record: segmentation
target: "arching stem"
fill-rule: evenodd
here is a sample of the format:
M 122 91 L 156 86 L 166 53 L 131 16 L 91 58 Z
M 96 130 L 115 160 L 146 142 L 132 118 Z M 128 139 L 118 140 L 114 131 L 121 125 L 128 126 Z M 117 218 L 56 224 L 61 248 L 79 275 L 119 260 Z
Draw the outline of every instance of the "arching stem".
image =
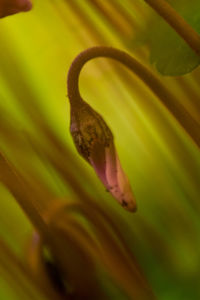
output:
M 80 73 L 82 69 L 86 62 L 90 61 L 92 59 L 99 57 L 105 57 L 110 58 L 119 62 L 125 66 L 130 70 L 144 82 L 152 91 L 158 98 L 165 99 L 169 102 L 174 103 L 176 99 L 170 92 L 148 69 L 131 56 L 125 52 L 112 47 L 100 46 L 96 46 L 98 47 L 93 47 L 86 50 L 79 54 L 73 62 L 69 70 L 68 77 L 68 96 L 72 107 L 76 107 L 82 100 L 80 95 L 78 82 Z
M 163 0 L 143 0 L 150 6 L 164 19 L 185 41 L 199 56 L 200 54 L 200 36 L 176 11 L 167 1 Z
M 101 46 L 90 48 L 84 51 L 77 56 L 73 62 L 69 70 L 68 77 L 68 96 L 72 107 L 76 107 L 81 100 L 78 84 L 80 72 L 85 63 L 95 58 L 100 57 L 105 57 L 113 59 L 119 62 L 125 66 L 141 79 L 161 101 L 169 110 L 178 121 L 181 125 L 191 137 L 196 144 L 200 147 L 200 130 L 199 125 L 196 121 L 189 117 L 188 113 L 184 110 L 179 102 L 176 98 L 161 82 L 156 76 L 134 58 L 125 52 L 114 48 Z

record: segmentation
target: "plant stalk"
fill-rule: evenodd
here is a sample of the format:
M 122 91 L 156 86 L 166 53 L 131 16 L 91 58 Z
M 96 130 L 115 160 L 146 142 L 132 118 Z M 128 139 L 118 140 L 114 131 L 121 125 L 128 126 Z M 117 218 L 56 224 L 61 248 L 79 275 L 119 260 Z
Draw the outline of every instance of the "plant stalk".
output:
M 169 3 L 164 0 L 144 0 L 147 4 L 153 8 L 167 23 L 173 28 L 198 55 L 200 55 L 200 35 L 185 21 L 183 17 L 178 14 L 177 12 Z

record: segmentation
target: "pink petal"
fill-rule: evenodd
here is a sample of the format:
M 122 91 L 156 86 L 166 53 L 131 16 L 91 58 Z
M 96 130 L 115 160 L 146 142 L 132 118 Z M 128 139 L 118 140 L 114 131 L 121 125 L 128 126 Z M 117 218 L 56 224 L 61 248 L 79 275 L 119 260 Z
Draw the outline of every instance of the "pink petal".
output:
M 110 188 L 109 189 L 110 192 L 122 206 L 126 209 L 130 211 L 135 211 L 136 209 L 136 204 L 130 184 L 127 177 L 122 168 L 117 154 L 113 143 L 107 148 L 106 149 L 106 177 Z
M 111 141 L 109 147 L 105 147 L 99 143 L 96 143 L 91 154 L 90 159 L 91 164 L 94 168 L 98 176 L 104 185 L 118 202 L 126 209 L 130 211 L 136 211 L 136 203 L 128 180 L 121 166 L 113 143 Z
M 93 167 L 99 178 L 102 182 L 108 191 L 109 188 L 109 185 L 106 176 L 106 163 L 105 148 L 101 143 L 97 143 L 93 146 L 93 150 L 90 156 L 90 162 Z

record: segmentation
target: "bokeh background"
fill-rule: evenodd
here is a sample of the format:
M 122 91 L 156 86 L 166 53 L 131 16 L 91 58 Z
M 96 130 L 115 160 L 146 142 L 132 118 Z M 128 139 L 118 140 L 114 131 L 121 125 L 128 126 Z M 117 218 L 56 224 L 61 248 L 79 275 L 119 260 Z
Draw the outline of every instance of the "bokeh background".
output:
M 101 0 L 35 0 L 33 10 L 25 14 L 20 14 L 0 20 L 0 151 L 25 181 L 28 192 L 25 197 L 44 219 L 55 203 L 78 203 L 88 212 L 74 217 L 75 222 L 92 236 L 92 241 L 108 255 L 107 260 L 113 262 L 104 265 L 104 258 L 98 255 L 91 258 L 96 264 L 95 270 L 98 284 L 105 293 L 100 299 L 134 299 L 135 279 L 128 272 L 121 270 L 124 257 L 119 255 L 114 262 L 111 258 L 122 241 L 128 254 L 132 259 L 131 263 L 137 265 L 158 300 L 200 300 L 199 278 L 200 274 L 200 221 L 199 188 L 200 182 L 199 123 L 200 119 L 199 68 L 188 74 L 181 77 L 167 77 L 159 74 L 149 62 L 150 47 L 147 37 L 149 24 L 153 24 L 155 16 L 151 9 L 142 1 L 118 0 L 105 1 Z M 175 96 L 176 103 L 170 105 L 155 97 L 149 89 L 139 79 L 117 63 L 101 58 L 88 63 L 81 74 L 80 89 L 84 99 L 102 115 L 112 130 L 120 159 L 129 179 L 137 201 L 138 211 L 134 214 L 124 211 L 105 190 L 92 169 L 76 152 L 69 131 L 69 102 L 67 97 L 66 82 L 67 72 L 73 60 L 82 50 L 95 45 L 107 45 L 122 49 L 130 53 L 149 68 Z M 26 215 L 12 194 L 13 179 L 10 179 L 10 185 L 5 183 L 0 184 L 1 207 L 0 212 L 0 299 L 51 299 L 33 279 L 32 272 L 29 267 L 30 243 L 33 230 L 31 215 Z M 114 238 L 115 244 L 109 245 L 109 240 L 101 238 L 92 228 L 93 223 L 90 208 L 93 203 L 102 215 L 103 211 L 119 230 L 120 236 L 116 233 L 110 233 Z M 127 276 L 130 285 L 126 286 L 122 277 Z M 110 229 L 107 221 L 102 217 L 106 225 L 105 234 Z M 5 170 L 0 168 L 2 178 Z M 80 238 L 81 249 L 84 247 Z

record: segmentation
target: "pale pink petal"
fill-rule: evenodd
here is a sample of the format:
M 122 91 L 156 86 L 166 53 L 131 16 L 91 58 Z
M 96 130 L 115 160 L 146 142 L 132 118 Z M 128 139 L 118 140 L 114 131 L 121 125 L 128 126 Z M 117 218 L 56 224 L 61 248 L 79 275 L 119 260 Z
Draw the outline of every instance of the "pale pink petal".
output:
M 111 142 L 108 148 L 104 146 L 97 142 L 93 147 L 93 151 L 91 151 L 90 162 L 98 176 L 106 188 L 119 203 L 126 209 L 130 211 L 136 211 L 136 203 L 128 180 L 121 166 L 113 143 Z
M 131 211 L 135 211 L 137 207 L 136 208 L 136 203 L 131 187 L 128 179 L 121 166 L 118 156 L 116 154 L 117 164 L 117 176 L 120 192 L 121 190 L 121 197 L 122 205 L 126 208 L 125 206 L 127 205 L 127 209 Z
M 136 204 L 130 184 L 127 177 L 122 168 L 117 154 L 113 143 L 108 147 L 106 149 L 106 177 L 109 187 L 109 191 L 124 208 L 130 211 L 135 211 L 136 209 Z
M 106 176 L 106 161 L 105 152 L 105 148 L 102 144 L 98 143 L 94 143 L 96 144 L 93 147 L 93 151 L 91 151 L 90 158 L 90 162 L 93 167 L 99 178 L 107 189 L 109 188 L 109 187 Z

